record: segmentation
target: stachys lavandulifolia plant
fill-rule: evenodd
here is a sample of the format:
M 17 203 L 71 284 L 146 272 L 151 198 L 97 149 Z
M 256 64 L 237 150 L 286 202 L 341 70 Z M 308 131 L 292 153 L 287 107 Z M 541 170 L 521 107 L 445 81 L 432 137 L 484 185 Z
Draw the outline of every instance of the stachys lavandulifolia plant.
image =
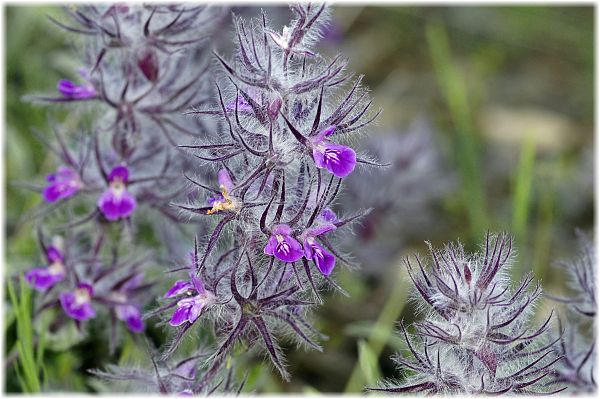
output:
M 381 166 L 362 153 L 353 143 L 353 136 L 369 132 L 369 126 L 380 112 L 372 112 L 368 91 L 361 86 L 362 77 L 355 78 L 345 70 L 347 63 L 340 55 L 327 60 L 316 52 L 315 45 L 329 20 L 329 10 L 326 5 L 301 3 L 290 7 L 295 18 L 282 29 L 272 28 L 265 13 L 249 21 L 234 16 L 235 34 L 235 52 L 231 60 L 215 53 L 215 61 L 223 73 L 215 82 L 217 107 L 195 107 L 189 114 L 212 119 L 219 125 L 208 138 L 181 144 L 197 158 L 197 170 L 212 170 L 212 178 L 189 178 L 193 188 L 205 191 L 204 199 L 178 203 L 182 213 L 193 220 L 206 220 L 211 226 L 197 244 L 189 267 L 182 268 L 185 273 L 164 296 L 164 304 L 152 314 L 162 314 L 164 323 L 174 329 L 173 341 L 162 354 L 165 359 L 174 353 L 185 334 L 193 328 L 212 328 L 217 348 L 208 360 L 214 366 L 255 351 L 265 353 L 283 378 L 289 380 L 289 375 L 279 343 L 283 334 L 300 345 L 321 349 L 316 339 L 323 337 L 309 323 L 310 308 L 322 301 L 321 292 L 325 287 L 346 293 L 335 281 L 336 268 L 353 264 L 335 243 L 336 232 L 368 213 L 359 209 L 336 215 L 331 209 L 347 177 L 360 167 Z
M 539 283 L 532 287 L 533 275 L 527 275 L 513 290 L 508 272 L 512 261 L 512 239 L 505 234 L 492 235 L 488 233 L 482 251 L 472 255 L 466 254 L 461 244 L 450 244 L 441 250 L 430 248 L 431 264 L 428 268 L 417 255 L 414 263 L 407 258 L 405 263 L 416 292 L 416 298 L 422 310 L 423 319 L 413 323 L 414 332 L 410 333 L 402 323 L 400 328 L 408 349 L 406 354 L 398 354 L 394 359 L 404 374 L 403 380 L 385 382 L 378 388 L 369 388 L 370 390 L 397 393 L 453 394 L 524 394 L 561 392 L 566 387 L 552 379 L 552 374 L 561 358 L 546 340 L 553 312 L 538 327 L 531 322 L 533 309 L 542 292 Z
M 580 245 L 580 253 L 575 259 L 560 262 L 559 265 L 568 272 L 568 281 L 570 296 L 561 296 L 547 295 L 552 299 L 565 305 L 564 312 L 558 320 L 558 330 L 553 341 L 555 349 L 563 357 L 553 372 L 556 381 L 568 386 L 568 392 L 579 394 L 593 393 L 597 390 L 595 378 L 596 340 L 595 322 L 597 311 L 595 291 L 596 271 L 596 252 L 590 239 L 582 231 L 577 231 Z
M 69 33 L 77 49 L 75 78 L 60 79 L 55 93 L 28 97 L 37 102 L 63 105 L 69 109 L 67 128 L 53 122 L 54 142 L 47 141 L 41 133 L 40 138 L 57 158 L 58 165 L 39 189 L 42 204 L 36 215 L 39 247 L 44 258 L 43 266 L 30 269 L 25 276 L 27 282 L 40 293 L 36 303 L 35 317 L 48 308 L 57 308 L 62 314 L 52 326 L 57 331 L 71 321 L 83 332 L 87 324 L 106 323 L 111 354 L 117 346 L 123 329 L 137 335 L 144 332 L 143 308 L 153 299 L 152 269 L 164 262 L 162 258 L 178 251 L 182 241 L 195 233 L 197 226 L 184 227 L 178 211 L 171 206 L 171 201 L 181 196 L 192 199 L 195 194 L 186 192 L 186 175 L 194 165 L 174 140 L 192 136 L 201 137 L 207 126 L 206 122 L 184 116 L 184 110 L 210 102 L 211 95 L 207 43 L 227 11 L 223 7 L 185 4 L 147 5 L 122 3 L 102 5 L 76 5 L 65 8 L 66 19 L 52 21 Z

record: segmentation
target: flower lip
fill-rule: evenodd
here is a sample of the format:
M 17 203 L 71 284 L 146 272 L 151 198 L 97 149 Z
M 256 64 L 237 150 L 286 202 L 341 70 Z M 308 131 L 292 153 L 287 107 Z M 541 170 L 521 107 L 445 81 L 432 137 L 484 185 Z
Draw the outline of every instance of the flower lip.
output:
M 272 230 L 272 234 L 268 241 L 268 242 L 264 249 L 264 253 L 268 255 L 274 256 L 278 259 L 288 263 L 297 261 L 303 257 L 302 245 L 292 236 L 292 229 L 287 225 L 281 224 L 275 226 Z
M 58 168 L 56 173 L 47 176 L 48 186 L 45 187 L 42 193 L 44 199 L 48 202 L 53 202 L 73 196 L 79 191 L 82 186 L 79 176 L 75 170 L 69 167 L 62 166 Z

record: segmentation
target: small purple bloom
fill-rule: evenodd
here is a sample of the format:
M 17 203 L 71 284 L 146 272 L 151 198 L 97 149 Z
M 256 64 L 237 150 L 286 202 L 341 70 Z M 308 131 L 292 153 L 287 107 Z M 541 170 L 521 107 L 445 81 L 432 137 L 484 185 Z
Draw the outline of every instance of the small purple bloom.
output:
M 272 234 L 263 252 L 268 255 L 274 256 L 278 259 L 288 263 L 297 261 L 303 257 L 304 255 L 301 244 L 297 240 L 291 236 L 292 230 L 288 225 L 283 224 L 273 227 Z
M 193 323 L 198 319 L 201 314 L 203 309 L 214 302 L 215 298 L 214 294 L 205 289 L 201 279 L 191 275 L 191 281 L 177 281 L 172 288 L 167 291 L 164 298 L 168 298 L 184 294 L 189 297 L 184 298 L 177 302 L 177 308 L 168 323 L 173 326 L 178 326 L 186 322 Z
M 135 209 L 137 205 L 135 198 L 127 191 L 126 186 L 129 174 L 128 169 L 124 166 L 116 166 L 111 172 L 108 177 L 109 181 L 109 186 L 99 198 L 97 204 L 101 211 L 107 219 L 112 221 L 130 216 Z
M 312 141 L 313 158 L 317 167 L 326 169 L 336 176 L 342 178 L 350 174 L 354 169 L 356 165 L 356 152 L 351 148 L 343 145 L 333 144 L 324 137 L 331 135 L 335 130 L 337 126 L 333 125 L 320 132 Z
M 84 321 L 96 317 L 96 310 L 91 306 L 91 301 L 93 294 L 93 289 L 91 285 L 83 283 L 78 285 L 74 291 L 61 293 L 59 297 L 60 302 L 66 314 L 73 319 L 80 321 Z
M 328 276 L 330 275 L 335 265 L 336 260 L 334 256 L 327 251 L 310 235 L 304 242 L 304 251 L 305 255 L 308 260 L 313 260 L 316 266 L 323 275 Z
M 317 224 L 313 227 L 306 229 L 300 236 L 303 242 L 304 254 L 308 260 L 313 260 L 316 266 L 323 275 L 328 276 L 330 275 L 335 265 L 336 260 L 334 256 L 323 248 L 323 246 L 316 241 L 315 237 L 325 234 L 336 229 L 336 227 L 333 223 L 337 218 L 334 212 L 329 208 L 325 208 L 317 219 Z
M 52 246 L 47 248 L 46 255 L 50 266 L 43 268 L 36 268 L 32 269 L 25 274 L 25 277 L 28 283 L 35 289 L 41 292 L 45 291 L 64 279 L 66 272 L 64 265 L 64 258 L 61 252 L 56 248 Z
M 62 166 L 58 168 L 56 173 L 47 176 L 48 185 L 42 192 L 45 201 L 50 202 L 54 202 L 58 200 L 70 197 L 76 194 L 82 186 L 80 179 L 76 171 L 68 167 Z
M 57 86 L 60 93 L 65 97 L 71 99 L 78 99 L 80 100 L 94 98 L 97 94 L 96 90 L 92 84 L 88 83 L 79 85 L 69 80 L 63 80 L 65 79 L 59 81 Z
M 131 332 L 138 333 L 143 331 L 145 327 L 143 320 L 142 320 L 140 307 L 138 304 L 132 303 L 130 299 L 134 291 L 142 284 L 144 277 L 144 273 L 137 273 L 132 276 L 115 292 L 111 293 L 112 300 L 118 303 L 115 307 L 115 313 L 118 319 L 124 321 Z
M 139 305 L 128 304 L 124 305 L 116 305 L 115 312 L 118 319 L 124 321 L 131 332 L 138 333 L 143 331 L 145 327 L 142 319 Z

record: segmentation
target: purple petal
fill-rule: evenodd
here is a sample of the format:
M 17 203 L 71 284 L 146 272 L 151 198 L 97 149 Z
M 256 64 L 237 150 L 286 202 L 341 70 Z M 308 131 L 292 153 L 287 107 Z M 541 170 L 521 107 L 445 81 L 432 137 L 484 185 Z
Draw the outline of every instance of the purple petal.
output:
M 54 274 L 50 272 L 49 268 L 35 268 L 30 270 L 25 274 L 25 278 L 31 287 L 38 291 L 43 292 L 50 288 L 60 281 L 64 279 L 65 275 L 64 273 L 60 274 Z
M 277 258 L 285 262 L 293 262 L 297 261 L 303 257 L 304 253 L 301 244 L 297 240 L 290 236 L 283 236 L 283 240 L 281 242 L 277 242 L 273 255 Z
M 272 234 L 275 235 L 291 235 L 292 231 L 292 229 L 286 224 L 281 224 L 274 226 L 272 229 Z
M 68 98 L 77 99 L 86 99 L 90 98 L 95 97 L 97 93 L 95 89 L 92 85 L 88 84 L 84 85 L 79 85 L 69 80 L 59 80 L 57 87 L 60 93 L 64 96 Z
M 332 125 L 322 130 L 314 137 L 313 142 L 314 144 L 318 144 L 322 142 L 327 137 L 333 134 L 337 127 L 336 125 Z
M 171 319 L 168 323 L 172 326 L 178 326 L 184 323 L 188 320 L 189 313 L 191 308 L 191 306 L 187 305 L 183 306 L 178 306 L 178 307 L 173 314 Z
M 73 169 L 64 166 L 59 168 L 55 174 L 48 175 L 47 180 L 50 184 L 43 190 L 42 194 L 46 202 L 54 202 L 58 200 L 70 197 L 77 193 L 81 186 L 78 175 Z
M 193 286 L 199 294 L 203 294 L 206 293 L 206 290 L 202 281 L 201 278 L 194 276 L 192 276 L 191 279 Z
M 49 246 L 46 250 L 46 256 L 47 258 L 49 263 L 57 263 L 55 262 L 63 263 L 64 261 L 64 257 L 61 251 L 55 247 L 53 246 Z
M 194 323 L 199 317 L 200 316 L 205 305 L 204 301 L 198 300 L 191 307 L 188 316 L 188 320 L 190 323 Z
M 229 194 L 233 188 L 233 183 L 231 178 L 227 170 L 225 169 L 220 169 L 218 173 L 218 179 L 219 185 L 225 187 L 225 188 Z
M 352 148 L 346 146 L 328 143 L 322 150 L 315 148 L 313 151 L 313 156 L 316 166 L 320 168 L 325 168 L 336 176 L 342 178 L 347 176 L 354 170 L 356 163 L 356 154 Z
M 129 176 L 129 171 L 127 167 L 122 165 L 118 165 L 112 169 L 108 177 L 109 182 L 113 182 L 115 179 L 119 179 L 122 183 L 127 183 Z
M 132 305 L 121 305 L 116 307 L 116 312 L 117 318 L 125 322 L 127 326 L 131 331 L 135 333 L 139 333 L 143 331 L 145 326 L 143 321 L 141 317 L 141 313 L 139 307 Z
M 193 288 L 192 284 L 188 281 L 179 280 L 170 288 L 164 296 L 164 298 L 168 298 L 176 296 L 181 294 Z
M 107 219 L 113 221 L 122 218 L 128 217 L 133 212 L 137 205 L 135 198 L 124 188 L 119 188 L 109 187 L 100 197 L 97 203 L 98 207 Z
M 335 265 L 336 260 L 334 256 L 324 249 L 320 244 L 313 240 L 307 240 L 304 244 L 304 248 L 305 254 L 307 259 L 314 261 L 318 269 L 323 275 L 328 276 L 330 275 Z
M 60 294 L 59 299 L 65 313 L 70 317 L 74 319 L 79 321 L 83 321 L 87 320 L 96 316 L 95 309 L 91 305 L 89 301 L 78 301 L 76 292 L 64 292 Z
M 278 242 L 276 237 L 275 236 L 271 236 L 269 239 L 267 244 L 264 249 L 264 254 L 273 256 L 275 250 Z
M 320 216 L 323 220 L 328 222 L 333 223 L 337 221 L 337 217 L 335 213 L 329 208 L 324 208 L 321 213 Z

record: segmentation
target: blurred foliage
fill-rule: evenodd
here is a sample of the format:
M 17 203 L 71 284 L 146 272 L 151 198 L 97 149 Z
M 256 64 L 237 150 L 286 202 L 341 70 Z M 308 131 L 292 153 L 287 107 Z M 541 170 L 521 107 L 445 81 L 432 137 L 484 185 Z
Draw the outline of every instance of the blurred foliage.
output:
M 406 236 L 402 256 L 425 251 L 424 238 L 436 245 L 459 238 L 471 250 L 477 246 L 484 230 L 510 230 L 516 235 L 520 269 L 515 271 L 515 277 L 533 268 L 547 290 L 564 291 L 564 280 L 560 273 L 547 273 L 554 260 L 575 255 L 574 228 L 592 229 L 593 223 L 593 169 L 594 83 L 594 7 L 542 7 L 534 6 L 485 7 L 336 7 L 332 15 L 341 35 L 321 45 L 329 54 L 340 52 L 350 59 L 350 68 L 365 75 L 377 104 L 385 109 L 376 131 L 398 133 L 416 116 L 424 114 L 435 124 L 451 166 L 458 171 L 462 181 L 458 192 L 445 199 L 428 236 Z M 388 356 L 403 347 L 391 333 L 397 320 L 413 321 L 413 307 L 407 298 L 411 288 L 399 260 L 389 260 L 392 267 L 369 277 L 340 269 L 339 283 L 351 294 L 351 299 L 331 294 L 316 315 L 315 325 L 330 337 L 321 353 L 298 351 L 286 344 L 293 381 L 285 386 L 262 362 L 238 366 L 239 373 L 250 372 L 245 392 L 359 392 L 378 375 L 395 375 Z M 8 267 L 5 278 L 40 262 L 32 230 L 31 211 L 41 200 L 38 194 L 23 188 L 19 183 L 41 183 L 44 176 L 56 167 L 52 157 L 30 130 L 35 127 L 50 137 L 48 109 L 21 101 L 23 94 L 54 91 L 57 79 L 73 75 L 73 54 L 68 37 L 45 18 L 60 13 L 56 7 L 12 6 L 6 8 L 6 179 L 7 183 L 6 222 Z M 114 359 L 106 355 L 106 338 L 98 333 L 85 338 L 67 338 L 77 344 L 68 351 L 45 349 L 46 391 L 95 391 L 103 387 L 84 371 L 111 362 L 144 362 L 145 345 L 129 339 Z M 22 334 L 10 309 L 5 317 L 7 353 L 11 354 Z M 16 378 L 16 367 L 7 368 L 7 392 L 25 391 Z M 164 342 L 164 331 L 153 327 L 146 333 L 157 342 Z M 69 120 L 64 108 L 54 117 L 60 121 Z M 90 331 L 104 331 L 101 323 L 91 325 Z M 256 16 L 256 9 L 235 11 Z

